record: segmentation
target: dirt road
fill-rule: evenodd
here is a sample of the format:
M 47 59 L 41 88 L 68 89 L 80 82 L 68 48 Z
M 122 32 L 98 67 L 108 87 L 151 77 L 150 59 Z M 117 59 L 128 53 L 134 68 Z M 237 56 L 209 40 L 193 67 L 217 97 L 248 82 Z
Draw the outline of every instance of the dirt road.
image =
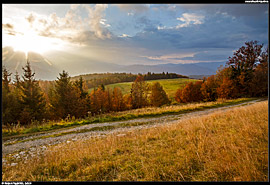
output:
M 114 134 L 117 136 L 123 135 L 125 131 L 131 132 L 137 129 L 142 129 L 167 124 L 172 124 L 180 122 L 180 121 L 194 118 L 199 117 L 210 114 L 214 112 L 221 111 L 225 111 L 232 107 L 243 106 L 247 106 L 255 103 L 261 100 L 253 100 L 253 101 L 242 103 L 237 105 L 233 105 L 224 107 L 210 109 L 188 113 L 176 115 L 168 115 L 159 117 L 149 118 L 142 118 L 124 121 L 84 125 L 78 127 L 55 131 L 44 134 L 42 134 L 20 138 L 20 141 L 16 140 L 7 140 L 2 143 L 2 153 L 3 157 L 8 155 L 17 158 L 24 158 L 26 159 L 32 156 L 38 155 L 48 148 L 47 147 L 51 145 L 55 145 L 61 143 L 69 143 L 76 140 L 83 140 L 88 139 L 91 137 L 103 137 L 109 134 Z M 2 158 L 3 164 L 5 164 L 5 160 L 6 159 Z M 122 126 L 120 125 L 130 125 L 128 126 Z

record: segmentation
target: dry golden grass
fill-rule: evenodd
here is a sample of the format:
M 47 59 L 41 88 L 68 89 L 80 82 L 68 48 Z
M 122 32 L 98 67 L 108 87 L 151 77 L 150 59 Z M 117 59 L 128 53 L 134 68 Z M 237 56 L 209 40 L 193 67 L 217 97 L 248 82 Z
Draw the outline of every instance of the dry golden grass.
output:
M 116 121 L 128 120 L 137 118 L 150 117 L 173 114 L 181 114 L 189 112 L 201 110 L 209 108 L 214 108 L 231 105 L 234 105 L 250 101 L 255 100 L 254 98 L 237 98 L 239 99 L 225 100 L 221 100 L 210 102 L 190 103 L 177 105 L 173 105 L 160 107 L 148 107 L 117 112 L 108 113 L 94 116 L 84 119 L 69 119 L 63 120 L 59 122 L 51 121 L 42 123 L 34 122 L 31 124 L 26 126 L 22 125 L 3 126 L 2 131 L 3 138 L 4 140 L 8 139 L 13 136 L 18 137 L 40 132 L 45 132 L 53 130 L 61 129 L 70 127 L 75 126 L 89 124 Z
M 78 141 L 67 144 L 63 144 L 52 147 L 39 159 L 33 159 L 25 164 L 21 162 L 17 166 L 11 167 L 4 166 L 2 177 L 4 182 L 9 180 L 16 181 L 268 181 L 268 102 L 264 101 L 248 106 L 235 108 L 225 112 L 218 112 L 203 117 L 180 122 L 177 124 L 157 127 L 125 133 L 120 136 L 112 135 L 102 138 L 93 138 L 86 141 Z

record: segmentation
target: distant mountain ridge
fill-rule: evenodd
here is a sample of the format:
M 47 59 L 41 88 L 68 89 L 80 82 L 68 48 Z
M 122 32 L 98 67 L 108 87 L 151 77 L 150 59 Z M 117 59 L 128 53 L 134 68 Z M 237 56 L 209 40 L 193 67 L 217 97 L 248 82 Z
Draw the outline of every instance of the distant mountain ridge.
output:
M 23 72 L 22 67 L 25 67 L 28 58 L 30 62 L 32 68 L 35 73 L 35 79 L 52 80 L 53 80 L 58 76 L 59 70 L 54 66 L 52 62 L 45 58 L 41 55 L 37 53 L 31 52 L 28 53 L 28 57 L 24 52 L 15 51 L 11 48 L 9 47 L 5 47 L 7 48 L 2 49 L 2 66 L 4 66 L 13 74 L 11 75 L 15 75 L 17 71 L 20 76 L 24 73 Z
M 211 75 L 215 74 L 217 70 L 220 65 L 225 65 L 225 62 L 206 62 L 183 64 L 175 64 L 169 63 L 167 64 L 149 65 L 136 64 L 132 65 L 122 65 L 98 61 L 84 57 L 80 56 L 75 56 L 69 53 L 63 52 L 55 52 L 45 57 L 37 53 L 29 52 L 28 57 L 34 72 L 35 72 L 35 78 L 43 80 L 56 80 L 59 75 L 59 73 L 65 70 L 72 76 L 84 74 L 95 73 L 104 73 L 108 72 L 112 73 L 117 72 L 135 73 L 133 74 L 141 73 L 143 74 L 149 72 L 160 73 L 164 72 L 175 73 L 187 76 L 194 75 Z M 2 64 L 14 75 L 17 70 L 20 76 L 22 74 L 22 67 L 24 67 L 26 63 L 26 57 L 24 53 L 16 51 L 9 47 L 4 47 L 6 48 L 2 48 Z
M 225 62 L 203 62 L 199 63 L 179 64 L 173 64 L 169 63 L 169 64 L 149 65 L 135 65 L 125 66 L 121 68 L 121 70 L 127 72 L 136 73 L 141 72 L 139 73 L 156 72 L 154 73 L 166 72 L 175 73 L 187 76 L 194 75 L 211 75 L 215 74 L 217 70 L 221 65 L 225 66 Z

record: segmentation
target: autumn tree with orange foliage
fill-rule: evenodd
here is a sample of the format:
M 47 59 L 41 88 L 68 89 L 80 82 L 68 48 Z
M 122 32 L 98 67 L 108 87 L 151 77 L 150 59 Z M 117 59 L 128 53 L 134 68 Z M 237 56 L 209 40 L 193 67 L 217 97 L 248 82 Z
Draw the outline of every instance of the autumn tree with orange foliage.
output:
M 148 105 L 148 94 L 149 88 L 148 84 L 144 81 L 144 77 L 142 75 L 138 75 L 138 76 L 134 82 L 132 83 L 131 92 L 132 106 L 134 109 L 139 108 L 140 108 L 144 107 Z
M 91 106 L 90 110 L 92 114 L 93 115 L 100 114 L 106 112 L 107 109 L 106 108 L 105 103 L 107 100 L 106 94 L 104 89 L 103 89 L 102 86 L 99 87 L 98 88 L 93 90 L 90 94 L 90 108 Z
M 178 89 L 175 95 L 175 100 L 180 103 L 197 102 L 204 100 L 201 92 L 201 87 L 203 83 L 202 81 L 198 81 L 194 83 L 192 82 L 188 83 L 183 89 Z
M 131 94 L 125 94 L 123 97 L 124 106 L 124 110 L 128 110 L 132 109 L 132 99 Z
M 230 99 L 235 97 L 237 93 L 237 89 L 236 89 L 234 81 L 230 79 L 227 77 L 228 78 L 223 78 L 223 80 L 221 84 L 216 90 L 218 98 L 225 99 Z
M 263 96 L 267 96 L 268 94 L 268 47 L 262 54 L 260 59 L 259 60 L 260 63 L 256 67 L 254 71 L 254 76 L 250 84 L 250 91 L 249 91 L 251 96 L 256 96 L 254 97 Z
M 231 80 L 234 80 L 238 89 L 239 94 L 238 96 L 250 96 L 251 84 L 252 79 L 254 79 L 254 73 L 255 69 L 261 62 L 260 58 L 261 58 L 263 53 L 262 52 L 263 44 L 258 44 L 258 41 L 251 41 L 249 42 L 245 42 L 245 46 L 243 46 L 236 51 L 234 53 L 232 57 L 229 57 L 227 64 L 232 70 L 232 73 Z
M 112 94 L 112 110 L 115 111 L 121 111 L 125 109 L 125 103 L 123 97 L 123 95 L 119 87 L 115 87 Z
M 227 67 L 228 68 L 222 67 L 221 66 L 218 70 L 216 75 L 215 76 L 218 86 L 216 90 L 217 94 L 217 97 L 221 99 L 229 99 L 236 98 L 238 95 L 238 90 L 236 86 L 236 82 L 235 81 L 231 79 L 232 73 L 232 69 Z
M 217 91 L 216 91 L 218 86 L 217 79 L 216 81 L 216 77 L 217 76 L 213 75 L 209 77 L 208 77 L 206 81 L 201 85 L 201 90 L 200 88 L 204 101 L 215 101 L 217 98 Z

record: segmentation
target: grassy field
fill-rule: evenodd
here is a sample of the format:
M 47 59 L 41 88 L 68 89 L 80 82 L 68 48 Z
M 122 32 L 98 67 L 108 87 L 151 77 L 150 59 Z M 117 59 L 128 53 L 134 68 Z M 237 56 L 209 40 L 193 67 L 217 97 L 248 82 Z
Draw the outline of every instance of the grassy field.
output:
M 186 82 L 190 82 L 190 81 L 194 82 L 199 80 L 194 79 L 178 78 L 176 79 L 167 79 L 153 80 L 147 81 L 147 83 L 152 84 L 155 82 L 159 82 L 163 87 L 169 98 L 173 99 L 177 90 L 178 89 L 183 87 Z M 108 87 L 112 89 L 115 87 L 119 87 L 124 95 L 130 93 L 131 88 L 131 84 L 134 82 L 125 82 L 123 83 L 119 83 L 107 85 L 104 87 Z M 88 91 L 90 92 L 94 89 L 92 88 Z
M 163 126 L 130 132 L 126 132 L 119 135 L 111 135 L 101 138 L 94 138 L 84 141 L 75 141 L 68 144 L 62 144 L 49 147 L 46 153 L 38 158 L 33 158 L 28 161 L 20 161 L 17 166 L 3 166 L 2 177 L 3 181 L 268 181 L 268 101 L 264 101 L 245 107 L 240 107 L 234 108 L 225 112 L 218 112 L 205 116 L 180 122 L 178 124 Z
M 95 124 L 99 123 L 117 121 L 128 120 L 137 118 L 152 117 L 174 114 L 180 114 L 207 109 L 225 106 L 229 105 L 233 105 L 254 100 L 253 98 L 238 98 L 240 99 L 218 101 L 214 102 L 190 103 L 186 104 L 166 106 L 160 107 L 148 107 L 139 109 L 135 109 L 126 111 L 109 113 L 95 116 L 77 120 L 63 120 L 58 122 L 52 121 L 41 124 L 33 124 L 28 126 L 18 125 L 13 126 L 9 127 L 3 127 L 2 132 L 3 138 L 1 139 L 5 141 L 5 140 L 16 137 L 22 137 L 37 133 L 43 133 L 54 130 L 59 129 L 63 129 L 71 127 L 89 124 Z

